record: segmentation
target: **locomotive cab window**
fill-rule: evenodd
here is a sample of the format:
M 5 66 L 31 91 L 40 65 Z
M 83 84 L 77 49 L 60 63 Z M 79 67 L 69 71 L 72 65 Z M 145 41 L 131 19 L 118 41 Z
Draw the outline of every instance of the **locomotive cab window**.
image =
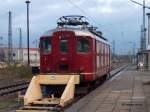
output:
M 41 43 L 42 45 L 42 49 L 43 53 L 47 54 L 50 53 L 51 53 L 52 47 L 50 39 L 44 39 L 44 41 L 43 39 Z
M 77 45 L 77 52 L 84 53 L 85 53 L 89 52 L 90 48 L 90 45 L 89 40 L 88 40 L 84 38 L 80 38 L 79 40 L 78 38 Z
M 68 51 L 68 40 L 63 40 L 65 39 L 61 40 L 60 41 L 60 51 L 63 53 L 67 53 Z

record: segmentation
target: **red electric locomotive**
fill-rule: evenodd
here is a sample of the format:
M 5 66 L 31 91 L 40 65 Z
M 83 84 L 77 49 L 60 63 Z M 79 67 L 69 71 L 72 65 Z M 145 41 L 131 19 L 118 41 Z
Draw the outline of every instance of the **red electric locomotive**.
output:
M 88 27 L 88 22 L 84 21 L 83 20 L 83 16 L 63 16 L 58 23 L 58 27 L 55 29 L 47 31 L 40 39 L 41 46 L 40 48 L 41 58 L 40 63 L 40 67 L 41 73 L 60 73 L 76 74 L 80 74 L 80 78 L 82 82 L 90 82 L 94 81 L 98 78 L 108 74 L 110 71 L 110 46 L 105 38 L 103 38 L 101 32 L 97 32 L 93 27 Z M 76 26 L 78 25 L 82 26 L 80 28 L 72 27 L 70 26 Z
M 75 87 L 83 88 L 89 87 L 92 83 L 102 78 L 106 78 L 110 71 L 111 65 L 110 47 L 107 40 L 102 35 L 102 33 L 97 31 L 95 27 L 89 25 L 84 16 L 63 16 L 57 21 L 58 27 L 48 31 L 43 35 L 41 36 L 40 41 L 40 74 L 33 77 L 25 95 L 24 100 L 25 105 L 38 104 L 43 105 L 56 104 L 62 106 L 64 106 L 73 99 L 76 91 Z M 58 94 L 58 92 L 62 92 L 60 99 L 56 98 L 55 100 L 55 93 Z M 43 95 L 43 88 L 44 86 L 44 91 L 49 95 Z M 49 98 L 47 99 L 41 100 L 44 98 Z

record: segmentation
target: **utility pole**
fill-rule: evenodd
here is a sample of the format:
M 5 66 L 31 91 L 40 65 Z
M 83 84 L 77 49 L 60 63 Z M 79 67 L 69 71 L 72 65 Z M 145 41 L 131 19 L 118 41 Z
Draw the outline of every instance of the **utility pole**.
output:
M 36 46 L 36 51 L 37 49 L 36 54 L 36 62 L 38 62 L 38 40 L 36 38 L 35 42 Z
M 30 1 L 28 0 L 25 2 L 27 5 L 27 50 L 28 54 L 27 52 L 28 56 L 28 66 L 30 66 L 30 55 L 29 48 L 30 50 L 29 42 L 30 44 L 29 39 L 29 7 Z
M 145 15 L 146 17 L 145 11 L 145 7 L 146 9 L 145 4 L 145 0 L 143 0 L 143 50 L 146 50 L 146 34 L 145 21 Z
M 115 54 L 116 56 L 115 49 L 115 40 L 113 40 L 113 62 L 115 59 Z
M 1 40 L 0 45 L 1 46 L 3 46 L 3 36 L 0 36 L 0 42 Z
M 136 44 L 137 43 L 133 42 L 133 55 L 135 58 L 136 48 Z
M 22 42 L 22 30 L 23 29 L 19 28 L 19 52 L 20 60 L 23 61 L 23 55 Z
M 22 30 L 23 29 L 19 28 L 19 49 L 22 49 Z
M 136 43 L 134 42 L 129 42 L 130 45 L 131 43 L 131 52 L 130 56 L 133 61 L 134 61 L 135 55 L 135 49 Z
M 10 10 L 9 12 L 9 18 L 8 31 L 8 62 L 10 63 L 12 60 L 12 14 Z
M 135 56 L 135 49 L 136 43 L 134 42 L 130 42 L 132 47 L 132 54 L 134 58 Z

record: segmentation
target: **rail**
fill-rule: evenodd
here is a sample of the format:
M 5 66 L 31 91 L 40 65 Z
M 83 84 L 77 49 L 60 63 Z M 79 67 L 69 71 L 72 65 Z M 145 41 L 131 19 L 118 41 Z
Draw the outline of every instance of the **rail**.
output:
M 9 95 L 7 94 L 15 93 L 19 91 L 21 91 L 27 89 L 29 82 L 30 81 L 18 81 L 20 82 L 16 82 L 12 84 L 6 86 L 0 87 L 0 96 Z

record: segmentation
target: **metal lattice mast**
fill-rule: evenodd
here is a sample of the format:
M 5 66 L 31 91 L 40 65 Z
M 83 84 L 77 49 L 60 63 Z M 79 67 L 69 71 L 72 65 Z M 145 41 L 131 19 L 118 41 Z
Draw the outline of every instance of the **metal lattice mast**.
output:
M 113 40 L 113 59 L 114 59 L 116 54 L 115 51 L 115 40 Z
M 9 18 L 8 31 L 8 62 L 11 62 L 12 60 L 12 14 L 10 10 L 9 12 Z
M 23 55 L 22 42 L 22 30 L 23 29 L 19 28 L 19 50 L 20 58 L 21 62 L 23 59 Z

